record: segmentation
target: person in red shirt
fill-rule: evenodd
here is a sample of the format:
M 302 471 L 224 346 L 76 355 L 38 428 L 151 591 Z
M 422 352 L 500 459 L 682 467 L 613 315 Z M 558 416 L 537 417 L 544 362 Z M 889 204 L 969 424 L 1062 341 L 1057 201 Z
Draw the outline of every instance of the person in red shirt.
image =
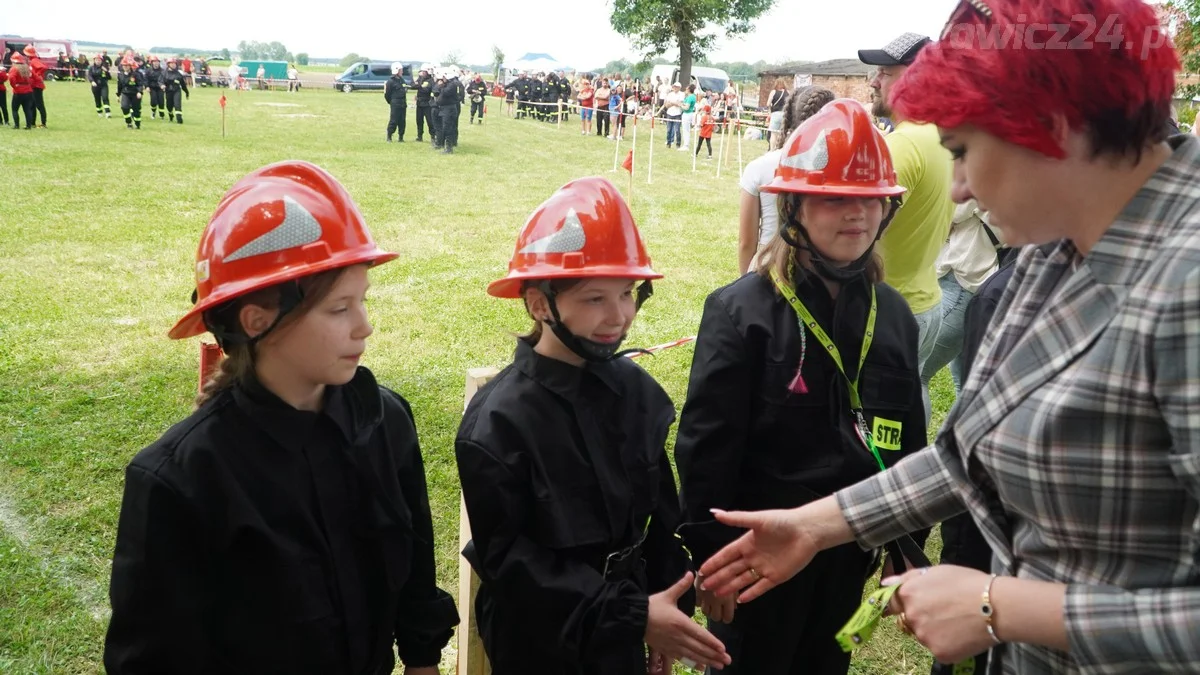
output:
M 26 129 L 32 129 L 34 110 L 33 103 L 32 72 L 23 54 L 15 53 L 11 57 L 12 65 L 9 71 L 9 82 L 13 88 L 12 109 L 12 122 L 15 128 L 20 128 L 19 110 L 24 110 L 26 119 Z
M 712 150 L 711 141 L 714 131 L 716 121 L 711 112 L 711 106 L 708 104 L 703 104 L 697 123 L 699 128 L 698 135 L 698 139 L 696 144 L 695 155 L 698 155 L 702 144 L 706 144 L 708 153 L 706 159 L 712 159 Z
M 40 115 L 41 122 L 40 127 L 45 128 L 47 119 L 44 97 L 45 83 L 44 78 L 47 67 L 37 55 L 36 49 L 31 45 L 26 45 L 23 51 L 28 58 L 32 76 L 32 103 L 34 108 Z
M 9 124 L 9 115 L 7 101 L 7 94 L 6 83 L 8 79 L 7 70 L 0 64 L 0 121 L 5 125 Z

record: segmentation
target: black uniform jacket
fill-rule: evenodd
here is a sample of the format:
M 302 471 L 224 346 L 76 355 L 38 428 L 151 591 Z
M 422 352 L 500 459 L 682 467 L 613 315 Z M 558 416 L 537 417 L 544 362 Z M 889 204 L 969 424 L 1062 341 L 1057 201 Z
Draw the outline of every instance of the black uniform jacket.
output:
M 405 399 L 378 385 L 369 370 L 361 367 L 350 384 L 328 388 L 323 413 L 298 411 L 255 383 L 226 389 L 138 454 L 128 467 L 110 588 L 113 612 L 105 647 L 105 666 L 111 675 L 140 673 L 391 674 L 394 665 L 393 640 L 407 666 L 435 666 L 459 619 L 452 598 L 436 587 L 432 524 L 421 455 L 410 410 Z
M 456 442 L 456 456 L 473 538 L 464 553 L 482 580 L 475 608 L 485 648 L 498 673 L 625 675 L 646 670 L 643 646 L 649 596 L 680 579 L 691 567 L 686 553 L 673 533 L 679 520 L 676 486 L 664 445 L 675 416 L 673 404 L 661 387 L 638 366 L 624 357 L 582 368 L 540 355 L 521 340 L 514 361 L 475 396 L 465 414 Z M 607 555 L 635 544 L 645 531 L 641 560 L 630 574 L 603 576 Z M 695 605 L 691 592 L 679 604 L 689 616 Z
M 407 107 L 407 101 L 406 86 L 403 78 L 399 75 L 393 75 L 385 84 L 384 96 L 386 101 L 390 104 L 396 107 Z
M 466 87 L 466 94 L 471 97 L 473 101 L 476 96 L 480 97 L 480 101 L 483 101 L 482 97 L 486 96 L 488 91 L 488 87 L 486 83 L 481 81 L 471 81 Z
M 173 93 L 181 90 L 190 97 L 190 95 L 187 84 L 187 77 L 182 71 L 168 69 L 163 72 L 163 82 L 168 93 Z
M 879 472 L 878 464 L 858 437 L 849 399 L 849 385 L 810 330 L 802 373 L 809 392 L 799 395 L 788 390 L 800 358 L 800 337 L 796 313 L 769 279 L 753 272 L 709 295 L 705 304 L 676 445 L 685 526 L 681 530 L 698 566 L 740 533 L 713 521 L 710 508 L 753 510 L 797 507 Z M 918 327 L 904 299 L 891 286 L 876 284 L 878 310 L 875 331 L 859 385 L 867 425 L 875 434 L 879 452 L 887 466 L 926 446 L 926 433 L 917 359 Z M 865 279 L 844 285 L 834 303 L 819 278 L 809 275 L 797 283 L 797 295 L 835 343 L 851 378 L 855 377 L 870 303 L 869 287 Z
M 159 88 L 164 84 L 164 70 L 161 68 L 146 67 L 145 72 L 145 82 L 148 87 Z
M 111 74 L 107 68 L 103 66 L 97 66 L 93 65 L 88 67 L 86 76 L 89 82 L 99 84 L 107 83 L 111 79 Z
M 455 77 L 444 82 L 440 89 L 435 89 L 437 99 L 435 104 L 439 107 L 447 107 L 459 105 L 463 103 L 465 96 L 465 91 L 463 86 L 459 79 Z
M 415 84 L 416 93 L 415 98 L 417 107 L 428 107 L 432 105 L 433 93 L 435 82 L 431 76 L 427 75 L 418 79 Z
M 118 95 L 124 95 L 135 96 L 143 91 L 146 85 L 145 78 L 141 70 L 132 70 L 128 73 L 122 72 L 118 73 Z

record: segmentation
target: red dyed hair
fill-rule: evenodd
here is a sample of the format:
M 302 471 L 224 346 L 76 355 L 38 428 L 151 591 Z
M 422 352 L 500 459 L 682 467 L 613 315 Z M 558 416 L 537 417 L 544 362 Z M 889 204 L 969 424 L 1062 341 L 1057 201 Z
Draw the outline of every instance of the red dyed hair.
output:
M 963 0 L 953 13 L 940 41 L 926 47 L 892 90 L 891 105 L 903 118 L 949 128 L 972 124 L 1006 141 L 1058 159 L 1066 154 L 1052 136 L 1052 116 L 1062 115 L 1072 130 L 1088 129 L 1095 151 L 1139 152 L 1147 142 L 1163 138 L 1161 128 L 1169 114 L 1179 60 L 1170 38 L 1160 26 L 1154 8 L 1141 0 Z

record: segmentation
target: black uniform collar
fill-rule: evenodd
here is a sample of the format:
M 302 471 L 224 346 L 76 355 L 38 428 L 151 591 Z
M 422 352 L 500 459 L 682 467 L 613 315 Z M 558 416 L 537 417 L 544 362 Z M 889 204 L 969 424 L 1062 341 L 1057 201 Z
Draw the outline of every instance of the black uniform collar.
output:
M 573 399 L 578 396 L 585 377 L 593 377 L 619 396 L 623 392 L 617 359 L 601 362 L 588 362 L 580 367 L 555 359 L 538 354 L 526 340 L 518 340 L 514 363 L 517 369 L 548 388 L 567 398 Z
M 321 413 L 298 410 L 264 387 L 255 377 L 234 387 L 232 393 L 238 406 L 278 443 L 289 450 L 299 450 L 310 440 L 313 428 L 324 418 L 332 422 L 347 442 L 353 444 L 363 443 L 381 422 L 383 416 L 382 401 L 377 382 L 369 369 L 360 366 L 352 380 L 345 385 L 326 386 Z

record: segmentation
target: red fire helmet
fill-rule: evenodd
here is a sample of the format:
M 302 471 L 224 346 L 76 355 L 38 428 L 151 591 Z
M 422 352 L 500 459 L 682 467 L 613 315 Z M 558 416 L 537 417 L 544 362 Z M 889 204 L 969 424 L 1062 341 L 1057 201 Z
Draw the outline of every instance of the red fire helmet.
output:
M 180 339 L 205 333 L 202 313 L 236 298 L 261 289 L 325 271 L 360 264 L 379 265 L 398 256 L 380 249 L 375 243 L 362 216 L 349 194 L 335 178 L 315 165 L 300 161 L 285 161 L 263 167 L 242 178 L 223 196 L 202 234 L 195 263 L 196 299 L 193 308 L 168 332 L 171 338 Z
M 883 136 L 873 125 L 869 114 L 862 104 L 852 99 L 837 99 L 827 104 L 818 112 L 800 125 L 787 139 L 773 180 L 760 190 L 773 193 L 785 192 L 862 197 L 892 197 L 905 193 L 905 188 L 898 185 L 891 157 Z
M 600 277 L 645 280 L 663 278 L 654 270 L 628 206 L 612 183 L 601 177 L 588 177 L 566 183 L 531 214 L 519 234 L 513 255 L 509 263 L 507 276 L 490 284 L 487 292 L 496 297 L 519 298 L 524 281 L 572 278 L 596 278 Z

